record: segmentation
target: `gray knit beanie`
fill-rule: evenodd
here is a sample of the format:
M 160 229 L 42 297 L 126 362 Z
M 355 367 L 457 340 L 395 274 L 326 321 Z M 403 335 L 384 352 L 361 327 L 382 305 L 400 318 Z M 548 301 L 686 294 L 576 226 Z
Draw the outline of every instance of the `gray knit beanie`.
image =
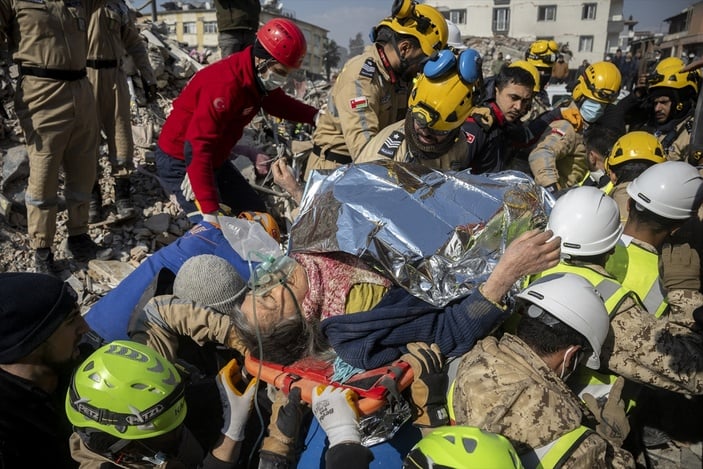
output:
M 232 265 L 227 260 L 214 255 L 206 254 L 192 257 L 183 264 L 176 275 L 173 287 L 173 294 L 180 298 L 192 300 L 215 309 L 224 314 L 232 314 L 240 302 L 239 299 L 246 284 Z

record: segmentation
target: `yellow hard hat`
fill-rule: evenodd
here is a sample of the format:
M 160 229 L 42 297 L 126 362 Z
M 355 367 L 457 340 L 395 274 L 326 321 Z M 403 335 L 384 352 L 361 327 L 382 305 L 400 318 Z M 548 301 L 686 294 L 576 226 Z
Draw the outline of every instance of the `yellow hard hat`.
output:
M 621 84 L 621 74 L 616 65 L 610 62 L 605 61 L 601 61 L 588 66 L 578 80 L 572 92 L 573 99 L 578 102 L 581 98 L 587 98 L 602 103 L 612 103 L 617 99 Z
M 694 93 L 698 93 L 700 76 L 698 71 L 680 72 L 685 65 L 681 59 L 676 57 L 668 57 L 660 61 L 657 65 L 654 72 L 647 79 L 650 90 L 661 88 L 683 89 L 690 86 Z
M 533 92 L 540 92 L 540 77 L 539 72 L 536 66 L 529 62 L 525 60 L 519 60 L 510 64 L 509 67 L 517 67 L 525 70 L 529 72 L 533 76 L 535 84 L 533 88 Z
M 417 4 L 410 0 L 395 1 L 393 9 L 393 16 L 381 20 L 377 27 L 386 26 L 399 34 L 413 36 L 419 41 L 423 53 L 429 57 L 447 46 L 448 36 L 448 27 L 444 16 L 434 7 L 423 4 Z
M 608 170 L 613 167 L 620 165 L 626 162 L 639 160 L 650 161 L 656 164 L 666 161 L 665 154 L 662 146 L 658 139 L 651 133 L 643 131 L 633 131 L 624 135 L 617 140 L 604 162 L 605 169 Z
M 428 78 L 425 74 L 421 74 L 411 92 L 408 104 L 413 118 L 434 130 L 441 131 L 450 131 L 460 127 L 470 113 L 473 107 L 473 97 L 474 85 L 463 81 L 455 70 L 447 76 L 435 78 Z
M 550 69 L 556 60 L 559 49 L 557 43 L 553 40 L 537 40 L 531 44 L 527 54 L 526 60 L 538 68 L 548 68 Z

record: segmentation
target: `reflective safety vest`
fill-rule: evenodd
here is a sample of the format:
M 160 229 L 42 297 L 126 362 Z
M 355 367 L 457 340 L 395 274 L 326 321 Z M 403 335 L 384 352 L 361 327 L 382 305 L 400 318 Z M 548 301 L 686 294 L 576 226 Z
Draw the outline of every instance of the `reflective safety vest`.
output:
M 554 273 L 572 273 L 580 276 L 588 280 L 602 297 L 606 309 L 611 319 L 614 313 L 626 297 L 630 297 L 639 303 L 639 299 L 628 289 L 624 287 L 616 281 L 587 267 L 568 264 L 562 261 L 556 266 L 532 277 L 531 281 L 546 275 Z M 591 394 L 597 399 L 608 395 L 614 383 L 618 376 L 606 373 L 602 373 L 580 365 L 569 379 L 569 385 L 579 397 L 586 393 Z M 631 399 L 626 407 L 628 411 L 632 410 L 636 403 Z
M 606 264 L 606 270 L 612 275 L 626 288 L 636 293 L 647 311 L 653 314 L 658 318 L 667 312 L 668 306 L 666 299 L 666 293 L 659 275 L 659 257 L 657 253 L 653 253 L 631 242 L 633 237 L 622 235 L 616 246 L 614 254 L 610 256 Z
M 555 469 L 560 468 L 587 437 L 595 432 L 586 426 L 581 426 L 542 447 L 533 449 L 533 451 L 520 455 L 521 462 L 526 469 Z

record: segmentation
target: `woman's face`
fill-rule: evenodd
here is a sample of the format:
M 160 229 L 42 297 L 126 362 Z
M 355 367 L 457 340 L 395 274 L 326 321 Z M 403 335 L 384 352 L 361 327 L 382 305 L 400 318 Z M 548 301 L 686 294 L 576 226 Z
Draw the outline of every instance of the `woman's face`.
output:
M 240 308 L 250 324 L 254 324 L 255 316 L 260 328 L 264 328 L 288 318 L 293 318 L 304 312 L 298 310 L 308 290 L 308 284 L 307 275 L 303 267 L 298 264 L 283 284 L 277 285 L 260 295 L 250 291 L 246 295 Z M 291 292 L 295 297 L 291 296 Z

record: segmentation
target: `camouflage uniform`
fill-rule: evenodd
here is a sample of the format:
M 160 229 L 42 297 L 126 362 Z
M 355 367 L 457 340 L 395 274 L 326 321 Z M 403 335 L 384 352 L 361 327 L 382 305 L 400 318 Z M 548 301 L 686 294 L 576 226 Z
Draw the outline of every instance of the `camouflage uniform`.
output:
M 627 192 L 627 188 L 630 182 L 625 182 L 616 184 L 608 195 L 615 200 L 618 206 L 620 215 L 620 219 L 621 223 L 625 224 L 628 218 L 629 210 L 628 206 L 630 197 Z
M 690 394 L 703 394 L 703 336 L 691 330 L 691 321 L 684 323 L 674 321 L 671 317 L 658 319 L 644 308 L 635 294 L 631 292 L 614 306 L 613 310 L 608 310 L 611 322 L 610 331 L 601 351 L 601 368 L 632 381 L 671 391 Z M 579 270 L 583 270 L 583 277 L 591 281 L 589 271 L 608 279 L 615 280 L 602 266 L 578 261 L 563 261 L 559 265 L 540 274 L 535 278 L 552 273 L 566 271 L 579 274 Z M 685 290 L 673 290 L 677 298 L 701 293 Z M 576 375 L 568 383 L 579 394 L 582 389 Z M 599 291 L 605 300 L 608 293 Z M 600 285 L 593 285 L 598 291 Z
M 95 175 L 99 131 L 95 117 L 95 103 L 90 84 L 86 77 L 87 29 L 89 16 L 104 3 L 99 0 L 42 0 L 28 1 L 0 0 L 0 31 L 5 33 L 13 60 L 19 67 L 20 76 L 15 95 L 15 111 L 24 134 L 29 158 L 30 170 L 26 199 L 30 246 L 34 249 L 51 247 L 55 236 L 58 201 L 59 171 L 63 167 L 65 185 L 64 192 L 68 217 L 66 226 L 69 236 L 85 234 L 88 230 L 88 206 Z
M 522 459 L 532 452 L 549 444 L 582 426 L 585 411 L 579 400 L 539 356 L 517 337 L 506 333 L 499 341 L 492 336 L 479 341 L 472 350 L 462 357 L 457 374 L 453 397 L 453 406 L 457 425 L 477 426 L 487 431 L 503 434 L 509 439 Z M 634 462 L 631 455 L 594 432 L 588 432 L 586 437 L 572 451 L 561 467 L 565 468 L 602 467 L 634 467 Z
M 306 179 L 312 169 L 334 169 L 343 164 L 350 163 L 379 131 L 389 125 L 405 118 L 409 91 L 406 83 L 401 82 L 388 65 L 384 65 L 379 46 L 373 44 L 366 47 L 363 54 L 349 60 L 340 73 L 329 95 L 326 112 L 320 113 L 316 128 L 312 136 L 314 147 L 313 152 L 309 157 L 306 169 Z
M 128 8 L 123 0 L 107 0 L 105 6 L 94 13 L 91 17 L 88 29 L 89 40 L 88 57 L 88 77 L 93 87 L 98 109 L 98 119 L 105 134 L 113 176 L 126 177 L 131 168 L 134 149 L 131 125 L 130 96 L 126 76 L 121 66 L 122 60 L 127 53 L 132 57 L 146 84 L 155 84 L 156 80 L 148 58 L 145 43 L 131 17 Z
M 557 120 L 550 124 L 551 131 L 545 131 L 534 149 L 530 154 L 528 159 L 531 171 L 534 176 L 536 183 L 544 187 L 552 186 L 556 184 L 562 189 L 580 184 L 584 179 L 588 171 L 588 167 L 582 133 L 576 131 L 571 123 L 565 120 Z
M 355 160 L 356 164 L 390 158 L 399 162 L 414 162 L 434 169 L 459 171 L 468 168 L 468 143 L 462 133 L 454 139 L 454 144 L 439 158 L 432 159 L 416 157 L 410 151 L 405 131 L 405 119 L 383 129 L 374 137 L 367 144 Z

